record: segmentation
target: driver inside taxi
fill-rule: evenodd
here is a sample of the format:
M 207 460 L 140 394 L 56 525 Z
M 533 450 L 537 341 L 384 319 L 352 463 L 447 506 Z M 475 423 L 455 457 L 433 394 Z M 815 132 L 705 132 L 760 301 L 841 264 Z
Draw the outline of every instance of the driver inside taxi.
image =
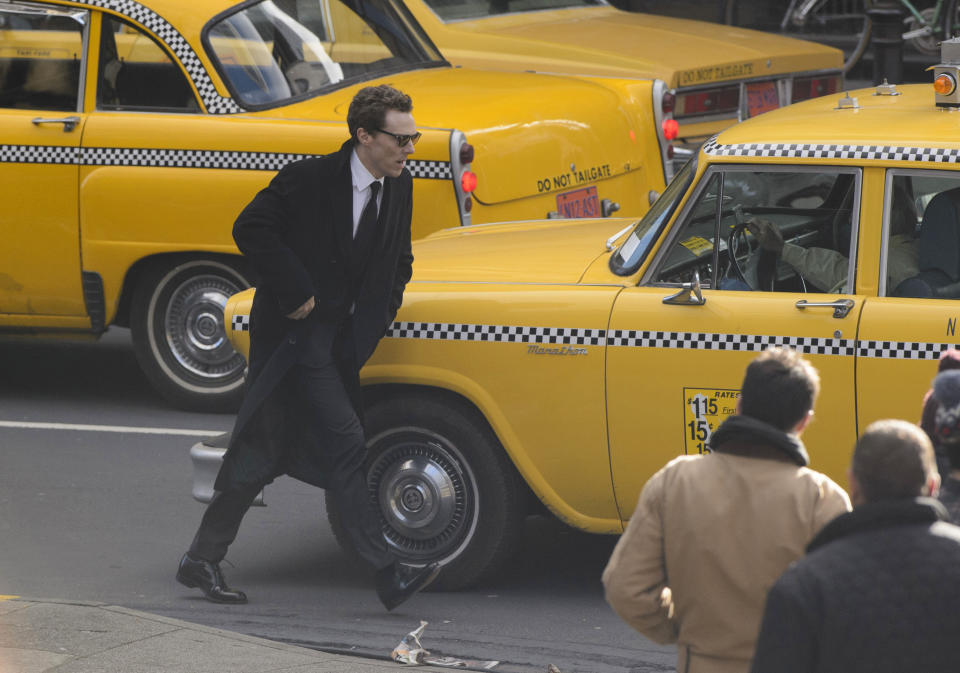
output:
M 771 252 L 788 264 L 810 284 L 822 293 L 841 293 L 847 280 L 849 263 L 848 258 L 838 251 L 829 248 L 815 247 L 807 248 L 785 241 L 779 229 L 771 221 L 760 218 L 752 218 L 747 225 L 749 230 L 757 239 L 761 248 Z M 915 234 L 917 217 L 912 200 L 904 189 L 898 186 L 894 192 L 890 226 L 890 236 L 887 253 L 887 288 L 890 293 L 903 281 L 918 274 L 918 246 Z

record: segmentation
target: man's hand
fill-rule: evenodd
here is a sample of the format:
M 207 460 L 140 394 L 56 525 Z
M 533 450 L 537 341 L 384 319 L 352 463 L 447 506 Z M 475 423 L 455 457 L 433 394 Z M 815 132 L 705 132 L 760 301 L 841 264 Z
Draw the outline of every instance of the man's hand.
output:
M 315 301 L 314 297 L 310 297 L 304 304 L 292 312 L 286 315 L 287 318 L 298 320 L 306 318 L 315 307 Z
M 747 223 L 747 227 L 752 234 L 757 238 L 762 249 L 774 252 L 776 255 L 780 255 L 784 245 L 784 241 L 781 233 L 773 223 L 765 219 L 753 218 Z

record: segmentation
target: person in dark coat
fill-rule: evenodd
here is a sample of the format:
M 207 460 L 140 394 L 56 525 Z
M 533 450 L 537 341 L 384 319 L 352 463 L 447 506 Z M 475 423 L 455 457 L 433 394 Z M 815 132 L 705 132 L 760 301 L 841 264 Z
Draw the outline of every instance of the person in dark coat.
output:
M 260 490 L 283 473 L 334 492 L 345 528 L 359 554 L 376 569 L 375 586 L 380 600 L 391 610 L 435 578 L 438 564 L 417 567 L 400 563 L 389 550 L 381 531 L 379 514 L 368 498 L 364 466 L 366 453 L 358 372 L 394 319 L 412 271 L 411 235 L 412 179 L 404 164 L 418 139 L 410 98 L 390 86 L 363 87 L 352 100 L 347 119 L 351 137 L 337 153 L 290 163 L 244 209 L 234 224 L 234 240 L 260 278 L 251 309 L 249 383 L 215 487 L 216 491 L 190 547 L 180 563 L 176 579 L 189 587 L 199 587 L 211 602 L 245 603 L 245 593 L 227 587 L 219 565 L 237 534 L 243 516 Z
M 941 478 L 944 483 L 951 468 L 944 448 L 935 433 L 935 415 L 939 405 L 934 393 L 933 384 L 926 393 L 923 400 L 920 426 L 930 437 L 934 447 L 938 468 Z M 960 368 L 960 350 L 948 349 L 939 354 L 937 373 Z
M 960 371 L 953 369 L 942 371 L 934 380 L 932 389 L 936 407 L 933 414 L 933 434 L 935 446 L 941 450 L 947 461 L 947 469 L 941 471 L 942 482 L 938 498 L 947 510 L 953 524 L 960 524 Z
M 934 498 L 939 484 L 931 443 L 919 426 L 903 421 L 886 420 L 871 424 L 856 444 L 849 476 L 853 511 L 833 519 L 809 544 L 806 555 L 787 569 L 768 594 L 751 673 L 936 673 L 960 670 L 960 650 L 957 646 L 960 615 L 960 528 L 947 522 L 944 507 Z

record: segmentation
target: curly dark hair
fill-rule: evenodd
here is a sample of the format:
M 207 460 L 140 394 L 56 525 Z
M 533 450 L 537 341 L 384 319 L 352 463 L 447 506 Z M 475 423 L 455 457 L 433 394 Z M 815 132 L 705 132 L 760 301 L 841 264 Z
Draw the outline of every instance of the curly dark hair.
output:
M 404 113 L 410 113 L 413 107 L 411 98 L 406 94 L 386 84 L 372 87 L 364 87 L 355 95 L 350 104 L 347 117 L 348 126 L 353 142 L 357 142 L 357 130 L 362 127 L 369 132 L 373 132 L 383 127 L 387 110 L 393 110 Z

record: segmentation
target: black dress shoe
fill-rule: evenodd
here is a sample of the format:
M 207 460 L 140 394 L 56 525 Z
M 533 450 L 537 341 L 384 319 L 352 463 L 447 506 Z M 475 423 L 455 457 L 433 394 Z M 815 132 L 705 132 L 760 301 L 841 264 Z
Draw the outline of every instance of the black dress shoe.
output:
M 397 563 L 377 571 L 375 582 L 377 594 L 379 598 L 388 611 L 398 606 L 431 583 L 437 576 L 441 568 L 439 563 L 434 562 L 422 567 L 413 566 L 401 563 Z
M 219 603 L 227 603 L 238 604 L 247 603 L 247 598 L 244 592 L 237 590 L 230 589 L 227 585 L 219 565 L 205 560 L 193 557 L 189 553 L 185 553 L 181 560 L 176 576 L 177 581 L 190 588 L 200 588 L 208 600 Z

